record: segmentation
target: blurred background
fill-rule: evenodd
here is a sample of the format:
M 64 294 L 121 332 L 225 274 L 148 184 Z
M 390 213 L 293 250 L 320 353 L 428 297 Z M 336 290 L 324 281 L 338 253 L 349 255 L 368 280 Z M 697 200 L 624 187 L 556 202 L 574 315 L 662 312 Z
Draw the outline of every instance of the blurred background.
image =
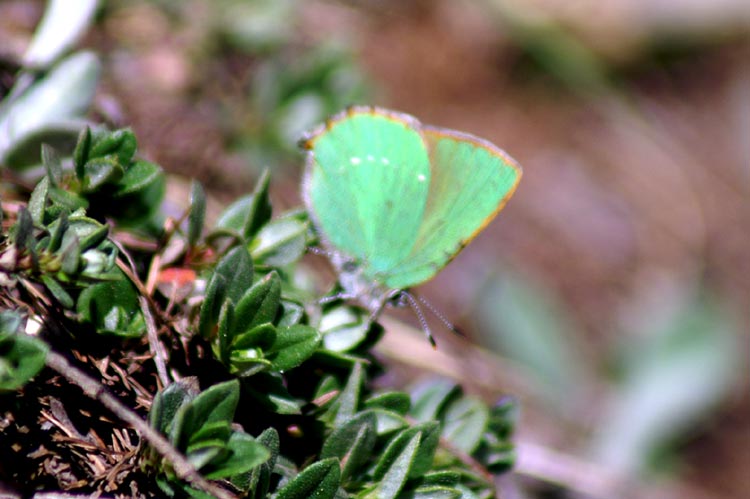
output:
M 188 176 L 199 178 L 220 206 L 249 191 L 262 169 L 271 169 L 275 213 L 298 206 L 302 158 L 295 145 L 300 133 L 349 104 L 368 103 L 405 111 L 428 123 L 473 133 L 498 144 L 521 163 L 525 173 L 517 193 L 500 215 L 451 265 L 418 291 L 468 334 L 468 339 L 455 338 L 435 324 L 438 352 L 402 322 L 416 323 L 410 314 L 388 312 L 386 336 L 378 351 L 395 368 L 383 384 L 410 382 L 426 374 L 451 376 L 490 402 L 510 393 L 520 402 L 517 472 L 501 481 L 504 498 L 615 497 L 746 498 L 750 487 L 750 400 L 748 388 L 750 301 L 750 4 L 745 0 L 349 0 L 114 0 L 96 5 L 79 46 L 95 52 L 101 64 L 89 115 L 97 121 L 134 128 L 143 154 L 175 175 L 170 192 L 184 210 Z M 46 5 L 40 1 L 1 0 L 0 5 L 0 98 L 7 93 Z

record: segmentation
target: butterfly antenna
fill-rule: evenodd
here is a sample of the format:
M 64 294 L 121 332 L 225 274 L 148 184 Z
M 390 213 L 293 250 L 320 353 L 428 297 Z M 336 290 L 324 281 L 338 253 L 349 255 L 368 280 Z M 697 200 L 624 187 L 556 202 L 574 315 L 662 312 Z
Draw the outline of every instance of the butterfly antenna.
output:
M 466 337 L 466 335 L 452 323 L 433 305 L 423 297 L 419 295 L 415 294 L 414 296 L 439 320 L 442 322 L 445 327 L 455 334 L 459 336 Z
M 425 316 L 419 304 L 412 294 L 406 291 L 402 291 L 400 296 L 406 299 L 410 306 L 414 311 L 417 317 L 424 332 L 431 344 L 434 349 L 437 349 L 437 345 L 433 337 Z

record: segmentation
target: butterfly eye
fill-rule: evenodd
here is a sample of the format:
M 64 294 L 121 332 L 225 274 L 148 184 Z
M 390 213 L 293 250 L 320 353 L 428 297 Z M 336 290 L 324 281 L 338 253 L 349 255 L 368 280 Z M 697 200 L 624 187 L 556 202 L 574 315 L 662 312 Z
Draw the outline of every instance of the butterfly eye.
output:
M 404 291 L 400 291 L 391 297 L 389 301 L 394 306 L 400 308 L 405 308 L 408 304 L 406 294 Z

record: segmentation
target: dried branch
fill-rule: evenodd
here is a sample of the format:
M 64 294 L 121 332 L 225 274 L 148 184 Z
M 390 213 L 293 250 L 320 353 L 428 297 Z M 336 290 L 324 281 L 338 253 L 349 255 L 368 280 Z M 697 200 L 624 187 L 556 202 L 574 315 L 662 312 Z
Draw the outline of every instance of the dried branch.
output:
M 236 499 L 236 497 L 227 491 L 207 481 L 179 451 L 174 448 L 170 442 L 115 397 L 107 391 L 105 387 L 94 379 L 73 365 L 65 357 L 51 350 L 46 359 L 47 366 L 60 374 L 72 383 L 80 387 L 87 396 L 99 402 L 121 420 L 130 425 L 165 459 L 171 464 L 176 475 L 192 486 L 214 496 L 219 499 Z

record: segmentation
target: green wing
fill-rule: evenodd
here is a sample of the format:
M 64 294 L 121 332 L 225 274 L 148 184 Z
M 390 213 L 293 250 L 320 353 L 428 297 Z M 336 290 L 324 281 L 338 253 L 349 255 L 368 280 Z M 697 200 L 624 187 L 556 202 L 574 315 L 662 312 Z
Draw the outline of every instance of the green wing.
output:
M 418 130 L 420 125 L 413 117 L 371 108 L 352 108 L 332 119 L 309 137 L 303 145 L 309 150 L 303 191 L 306 202 L 318 229 L 327 244 L 363 264 L 365 274 L 374 280 L 406 258 L 411 251 L 418 233 L 426 203 L 430 181 L 429 159 L 424 141 Z
M 400 262 L 389 270 L 383 283 L 394 290 L 410 287 L 430 279 L 470 242 L 494 217 L 504 206 L 515 190 L 522 175 L 520 166 L 504 152 L 488 142 L 470 135 L 450 130 L 423 126 L 422 133 L 427 143 L 430 156 L 432 174 L 428 197 L 421 224 L 412 251 Z

